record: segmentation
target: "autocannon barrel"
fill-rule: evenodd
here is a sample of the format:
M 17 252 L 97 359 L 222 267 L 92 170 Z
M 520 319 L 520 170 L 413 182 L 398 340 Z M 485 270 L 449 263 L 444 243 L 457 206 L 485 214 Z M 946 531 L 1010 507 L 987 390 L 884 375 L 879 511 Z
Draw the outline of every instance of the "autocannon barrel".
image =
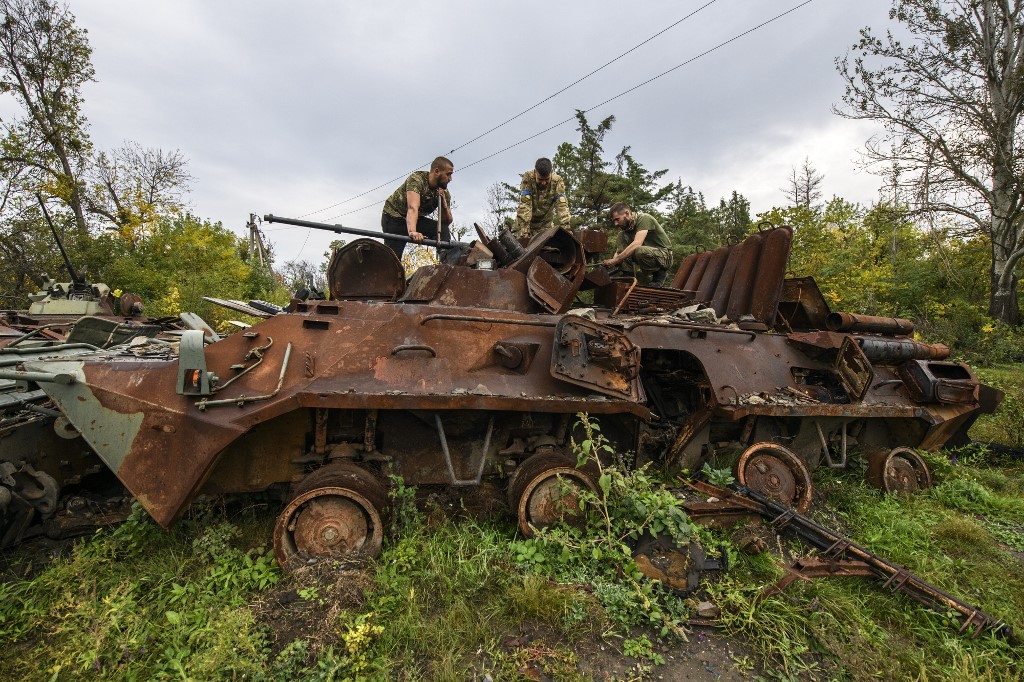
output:
M 417 243 L 411 237 L 402 235 L 392 235 L 381 232 L 348 227 L 338 224 L 329 224 L 282 217 L 267 213 L 264 217 L 264 221 L 271 223 L 279 223 L 334 232 L 340 234 L 350 234 L 373 238 L 385 238 L 390 240 L 411 243 Z M 464 246 L 469 246 L 469 244 L 453 241 L 423 240 L 422 245 L 437 246 L 444 248 L 450 248 Z

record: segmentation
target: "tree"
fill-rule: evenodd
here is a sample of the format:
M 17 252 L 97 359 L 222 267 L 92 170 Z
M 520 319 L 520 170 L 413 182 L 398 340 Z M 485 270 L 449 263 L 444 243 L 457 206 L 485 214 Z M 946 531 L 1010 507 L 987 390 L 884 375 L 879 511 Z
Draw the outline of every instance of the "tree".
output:
M 0 170 L 6 178 L 15 178 L 32 192 L 40 191 L 63 200 L 72 211 L 76 228 L 82 235 L 88 231 L 85 213 L 85 190 L 81 175 L 88 162 L 91 147 L 87 132 L 87 122 L 80 112 L 82 84 L 94 79 L 94 71 L 90 59 L 91 51 L 85 31 L 75 26 L 74 17 L 67 7 L 43 0 L 0 0 L 0 92 L 13 95 L 25 113 L 0 122 L 5 137 L 0 144 Z
M 608 116 L 595 127 L 590 126 L 583 111 L 577 110 L 576 115 L 581 135 L 578 146 L 565 141 L 559 146 L 553 159 L 553 165 L 565 182 L 573 225 L 594 225 L 604 221 L 606 213 L 612 202 L 607 189 L 609 175 L 606 170 L 611 164 L 603 158 L 603 140 L 614 121 L 614 116 Z
M 799 170 L 795 167 L 792 168 L 789 180 L 789 188 L 781 189 L 792 206 L 802 206 L 806 208 L 811 208 L 817 206 L 821 196 L 820 186 L 824 178 L 813 166 L 806 156 L 802 166 Z
M 657 171 L 649 171 L 630 154 L 631 147 L 625 146 L 616 157 L 616 176 L 625 182 L 619 182 L 620 188 L 620 198 L 616 199 L 623 201 L 636 211 L 649 212 L 655 209 L 673 190 L 673 183 L 659 187 L 658 183 L 669 170 L 665 169 Z
M 708 208 L 703 194 L 697 191 L 691 186 L 684 186 L 680 178 L 672 187 L 666 202 L 666 215 L 662 224 L 666 231 L 671 235 L 677 262 L 700 246 L 711 247 L 714 238 L 716 217 L 713 210 Z
M 988 237 L 991 249 L 989 315 L 1010 325 L 1020 324 L 1016 269 L 1024 256 L 1024 140 L 1022 136 L 1022 114 L 1024 110 L 1024 0 L 893 0 L 890 16 L 904 26 L 912 42 L 906 46 L 890 32 L 884 39 L 875 36 L 869 27 L 861 30 L 861 39 L 852 48 L 853 56 L 837 59 L 837 68 L 847 84 L 842 102 L 833 111 L 846 118 L 871 120 L 881 124 L 886 132 L 866 143 L 865 158 L 868 166 L 886 177 L 899 198 L 921 212 L 952 215 Z
M 652 212 L 671 192 L 674 185 L 658 186 L 659 181 L 668 170 L 649 171 L 632 156 L 629 146 L 624 146 L 616 156 L 614 164 L 603 158 L 603 142 L 615 119 L 610 115 L 593 128 L 588 122 L 584 112 L 578 110 L 576 116 L 579 124 L 580 142 L 576 146 L 568 142 L 560 144 L 553 160 L 554 166 L 565 182 L 573 224 L 594 226 L 607 223 L 609 207 L 619 201 L 627 202 L 635 211 Z
M 514 224 L 515 218 L 519 203 L 520 191 L 515 185 L 504 182 L 496 182 L 487 188 L 487 203 L 489 211 L 486 221 L 486 226 L 495 232 L 504 227 L 511 228 Z
M 109 153 L 99 152 L 90 171 L 91 191 L 87 196 L 87 210 L 105 221 L 130 241 L 137 239 L 139 231 L 153 225 L 159 216 L 181 211 L 191 178 L 187 169 L 187 160 L 180 151 L 166 152 L 160 149 L 144 148 L 137 143 L 130 141 Z
M 714 212 L 715 221 L 717 229 L 717 245 L 723 245 L 730 242 L 734 243 L 741 240 L 749 233 L 752 223 L 750 215 L 750 203 L 743 195 L 734 190 L 728 200 L 720 199 L 719 207 Z
M 287 301 L 287 292 L 267 288 L 265 280 L 254 275 L 258 269 L 241 259 L 248 243 L 220 224 L 199 219 L 185 212 L 159 218 L 151 230 L 141 235 L 133 246 L 113 232 L 105 232 L 90 240 L 86 248 L 108 254 L 103 266 L 96 274 L 100 279 L 142 296 L 146 313 L 150 315 L 174 315 L 181 311 L 197 312 L 213 325 L 235 314 L 202 300 L 204 295 L 233 299 L 256 298 L 281 302 Z

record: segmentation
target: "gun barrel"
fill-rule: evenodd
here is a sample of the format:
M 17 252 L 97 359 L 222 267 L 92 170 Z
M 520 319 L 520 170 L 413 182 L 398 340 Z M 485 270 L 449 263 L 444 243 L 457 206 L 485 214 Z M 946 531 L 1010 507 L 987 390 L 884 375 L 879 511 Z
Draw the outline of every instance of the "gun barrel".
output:
M 45 218 L 49 226 L 54 239 L 61 254 L 73 284 L 79 287 L 85 285 L 85 279 L 79 275 L 73 266 L 69 257 L 59 236 L 40 193 L 36 192 L 36 196 Z
M 383 238 L 410 243 L 417 243 L 412 238 L 406 235 L 392 235 L 381 232 L 348 227 L 338 224 L 329 224 L 282 217 L 267 213 L 264 217 L 264 221 L 271 223 L 279 223 L 334 232 L 340 234 L 350 234 L 374 238 Z M 422 245 L 437 246 L 444 248 L 450 248 L 464 246 L 469 246 L 469 244 L 453 241 L 423 240 Z

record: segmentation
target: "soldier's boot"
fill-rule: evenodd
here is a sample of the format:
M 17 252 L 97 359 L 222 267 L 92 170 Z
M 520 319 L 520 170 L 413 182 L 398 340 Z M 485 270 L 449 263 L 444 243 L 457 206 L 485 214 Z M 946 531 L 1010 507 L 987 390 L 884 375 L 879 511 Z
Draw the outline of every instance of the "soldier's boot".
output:
M 667 270 L 664 268 L 660 268 L 653 273 L 651 281 L 651 286 L 659 288 L 664 287 L 667 276 Z

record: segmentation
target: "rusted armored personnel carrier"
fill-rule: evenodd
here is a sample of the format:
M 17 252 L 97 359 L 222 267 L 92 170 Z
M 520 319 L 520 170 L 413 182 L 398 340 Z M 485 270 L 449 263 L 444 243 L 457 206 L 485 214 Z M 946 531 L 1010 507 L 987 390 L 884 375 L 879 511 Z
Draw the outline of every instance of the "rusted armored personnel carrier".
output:
M 420 268 L 408 279 L 391 251 L 378 242 L 360 238 L 335 253 L 330 270 L 331 300 L 302 303 L 216 343 L 204 345 L 202 332 L 185 332 L 177 358 L 113 355 L 23 363 L 27 378 L 39 385 L 159 524 L 171 525 L 200 493 L 279 491 L 286 500 L 274 532 L 275 554 L 285 566 L 296 557 L 377 551 L 382 541 L 389 474 L 401 475 L 409 485 L 475 486 L 486 480 L 501 483 L 524 532 L 557 518 L 565 484 L 594 489 L 590 471 L 577 468 L 570 446 L 578 412 L 592 415 L 620 454 L 631 453 L 632 463 L 696 470 L 707 460 L 732 456 L 741 483 L 789 506 L 805 510 L 813 492 L 809 471 L 818 465 L 842 466 L 854 448 L 869 459 L 871 480 L 890 490 L 913 490 L 929 484 L 929 472 L 914 448 L 936 449 L 963 436 L 986 402 L 999 402 L 964 364 L 947 361 L 947 348 L 914 341 L 910 322 L 832 313 L 812 280 L 784 278 L 792 234 L 787 227 L 757 233 L 740 244 L 691 256 L 683 262 L 670 289 L 656 289 L 586 273 L 587 255 L 605 249 L 604 234 L 550 229 L 538 235 L 524 248 L 506 234 L 481 238 L 443 263 Z M 346 231 L 340 227 L 269 217 L 265 220 Z M 593 304 L 576 303 L 581 290 L 593 288 Z

